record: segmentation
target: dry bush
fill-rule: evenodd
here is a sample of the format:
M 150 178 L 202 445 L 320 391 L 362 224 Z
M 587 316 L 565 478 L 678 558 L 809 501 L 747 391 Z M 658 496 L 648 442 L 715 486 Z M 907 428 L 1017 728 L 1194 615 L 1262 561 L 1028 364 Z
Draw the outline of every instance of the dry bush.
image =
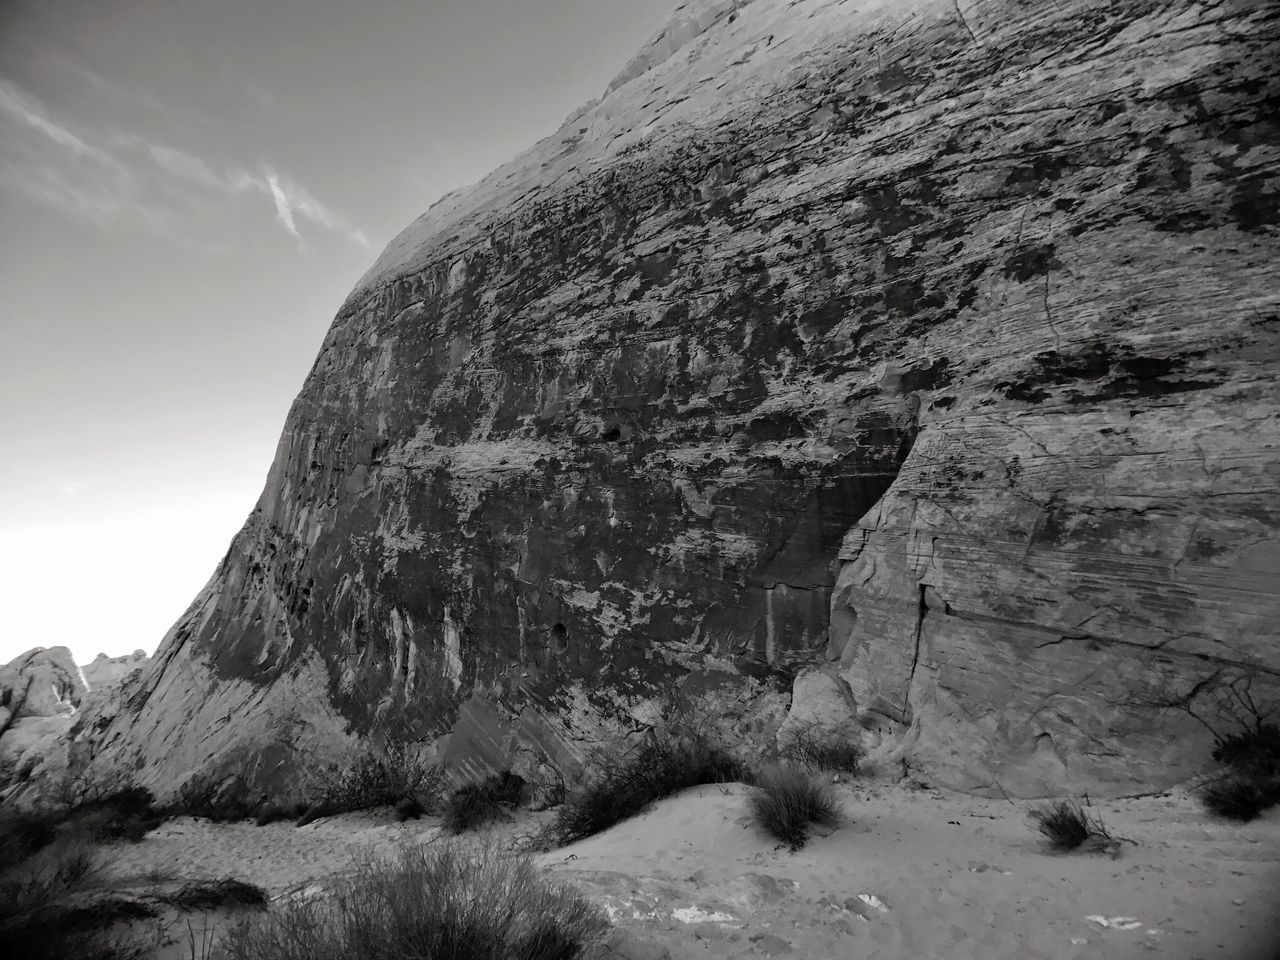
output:
M 227 960 L 401 960 L 420 958 L 467 960 L 571 960 L 609 928 L 601 910 L 571 887 L 544 874 L 527 859 L 506 857 L 491 846 L 462 846 L 455 842 L 443 842 L 424 847 L 406 845 L 395 859 L 368 859 L 320 900 L 290 902 L 230 926 L 219 944 Z
M 751 780 L 751 772 L 725 751 L 697 733 L 656 734 L 636 752 L 618 762 L 605 761 L 584 786 L 569 794 L 541 839 L 559 846 L 593 835 L 642 812 L 653 802 L 695 785 Z
M 204 818 L 214 822 L 229 822 L 249 819 L 254 816 L 257 806 L 238 783 L 219 782 L 205 774 L 197 774 L 186 781 L 179 789 L 174 799 L 163 811 L 166 816 L 187 816 Z
M 857 775 L 865 753 L 861 745 L 830 731 L 813 726 L 793 730 L 785 736 L 779 747 L 779 755 L 786 759 L 815 769 Z
M 135 960 L 147 951 L 130 932 L 114 929 L 123 922 L 146 920 L 156 916 L 156 910 L 112 895 L 97 887 L 101 865 L 100 855 L 91 836 L 83 832 L 65 833 L 17 866 L 6 864 L 0 879 L 0 956 L 37 960 Z
M 769 771 L 762 775 L 750 798 L 749 807 L 753 819 L 766 833 L 784 843 L 794 852 L 804 846 L 814 825 L 835 827 L 841 819 L 839 804 L 830 786 L 819 782 L 807 773 L 795 768 L 782 768 Z
M 1219 736 L 1212 755 L 1215 760 L 1238 771 L 1246 772 L 1253 771 L 1262 776 L 1280 776 L 1280 725 L 1259 720 L 1255 725 Z
M 481 825 L 502 815 L 504 809 L 519 806 L 524 785 L 523 779 L 507 770 L 478 782 L 465 784 L 454 791 L 445 802 L 442 825 L 448 832 L 457 834 Z
M 1252 725 L 1220 737 L 1212 756 L 1229 769 L 1227 773 L 1201 790 L 1199 797 L 1205 808 L 1216 815 L 1244 822 L 1254 819 L 1270 808 L 1280 804 L 1280 727 L 1260 719 Z
M 298 820 L 300 826 L 322 817 L 385 806 L 394 806 L 406 799 L 413 801 L 420 810 L 432 810 L 437 807 L 441 778 L 438 767 L 424 757 L 417 745 L 400 741 L 391 741 L 381 751 L 362 754 L 346 769 L 337 772 L 319 788 L 319 796 Z
M 1192 678 L 1157 674 L 1144 689 L 1135 692 L 1131 702 L 1140 707 L 1184 713 L 1205 728 L 1214 738 L 1213 759 L 1227 768 L 1199 792 L 1199 800 L 1210 813 L 1241 821 L 1252 820 L 1267 809 L 1280 804 L 1280 728 L 1275 719 L 1280 716 L 1280 700 L 1267 692 L 1275 689 L 1275 680 L 1265 676 L 1263 666 L 1257 662 L 1218 668 L 1206 677 Z
M 42 811 L 6 811 L 0 818 L 0 867 L 19 864 L 54 842 L 60 835 L 82 835 L 88 840 L 98 841 L 119 840 L 139 841 L 161 822 L 161 815 L 155 807 L 151 793 L 144 788 L 131 786 L 118 789 L 112 793 L 85 794 L 81 800 L 73 804 L 59 802 Z
M 1090 816 L 1079 802 L 1063 800 L 1055 803 L 1037 806 L 1029 809 L 1029 816 L 1053 849 L 1065 851 L 1087 847 L 1091 849 L 1113 849 L 1117 842 L 1100 819 Z
M 135 960 L 150 954 L 161 938 L 159 919 L 163 908 L 197 910 L 265 903 L 265 895 L 257 888 L 234 879 L 188 884 L 172 892 L 139 890 L 132 881 L 122 889 L 118 879 L 101 877 L 102 840 L 135 840 L 157 819 L 148 791 L 130 787 L 107 795 L 96 795 L 76 808 L 18 820 L 15 829 L 0 835 L 0 956 L 27 960 Z M 136 879 L 155 884 L 169 884 L 172 878 L 154 871 Z
M 1216 815 L 1242 822 L 1248 822 L 1258 817 L 1262 812 L 1280 803 L 1280 778 L 1266 777 L 1253 773 L 1233 773 L 1212 782 L 1201 790 L 1199 797 L 1205 808 Z

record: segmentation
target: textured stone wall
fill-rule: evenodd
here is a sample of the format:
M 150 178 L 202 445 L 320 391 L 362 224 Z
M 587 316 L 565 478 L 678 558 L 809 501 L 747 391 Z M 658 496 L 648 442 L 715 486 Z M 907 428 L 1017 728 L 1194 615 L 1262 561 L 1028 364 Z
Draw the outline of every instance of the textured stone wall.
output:
M 717 711 L 738 736 L 768 738 L 783 718 L 797 673 L 826 678 L 797 689 L 836 691 L 825 706 L 797 704 L 797 716 L 844 710 L 876 751 L 964 789 L 1131 791 L 1184 778 L 1203 765 L 1205 732 L 1184 712 L 1152 709 L 1152 701 L 1246 668 L 1271 684 L 1280 668 L 1280 430 L 1275 373 L 1280 356 L 1276 7 L 1264 4 L 1079 0 L 859 3 L 758 1 L 688 3 L 596 102 L 478 185 L 445 197 L 391 244 L 341 309 L 286 424 L 263 496 L 216 572 L 99 741 L 101 756 L 137 762 L 161 785 L 204 768 L 268 787 L 363 737 L 389 731 L 434 742 L 459 766 L 573 767 L 594 744 L 646 728 L 679 699 Z

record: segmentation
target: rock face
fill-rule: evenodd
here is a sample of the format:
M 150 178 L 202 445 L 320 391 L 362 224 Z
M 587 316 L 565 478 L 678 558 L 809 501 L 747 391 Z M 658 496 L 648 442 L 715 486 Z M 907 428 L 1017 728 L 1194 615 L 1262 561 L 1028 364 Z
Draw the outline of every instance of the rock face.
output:
M 75 713 L 89 687 L 67 647 L 41 648 L 37 647 L 18 657 L 0 669 L 0 722 L 0 736 L 10 722 L 24 718 L 69 716 Z
M 0 798 L 9 799 L 19 792 L 38 793 L 39 781 L 57 777 L 68 771 L 68 749 L 76 723 L 86 711 L 100 717 L 112 714 L 119 704 L 113 698 L 129 676 L 139 675 L 149 660 L 144 651 L 113 659 L 102 653 L 84 669 L 74 663 L 71 651 L 67 647 L 35 648 L 0 668 Z
M 42 648 L 38 647 L 18 657 L 0 669 L 0 796 L 6 795 L 13 784 L 27 780 L 45 761 L 61 738 L 67 734 L 89 689 L 68 647 Z
M 688 3 L 606 91 L 551 136 L 472 187 L 446 196 L 393 241 L 340 309 L 288 420 L 263 495 L 217 570 L 96 743 L 101 760 L 135 763 L 162 789 L 199 770 L 281 790 L 314 760 L 384 732 L 432 741 L 456 764 L 568 772 L 594 744 L 646 728 L 679 703 L 716 712 L 728 732 L 763 741 L 784 718 L 796 674 L 804 670 L 796 716 L 851 720 L 875 752 L 962 789 L 1031 794 L 1077 789 L 1120 793 L 1175 783 L 1204 767 L 1214 693 L 1247 673 L 1259 694 L 1276 690 L 1280 612 L 1280 294 L 1278 7 L 1183 0 L 746 0 Z

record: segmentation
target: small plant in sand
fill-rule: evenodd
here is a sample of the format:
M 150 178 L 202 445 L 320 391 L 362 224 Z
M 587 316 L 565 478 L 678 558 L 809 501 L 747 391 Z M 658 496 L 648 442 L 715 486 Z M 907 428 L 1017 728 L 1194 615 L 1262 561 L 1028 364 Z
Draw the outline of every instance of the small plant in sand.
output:
M 790 731 L 783 736 L 779 745 L 779 755 L 785 759 L 816 769 L 853 775 L 858 773 L 865 754 L 861 745 L 835 732 L 811 725 Z
M 445 803 L 442 825 L 446 831 L 456 834 L 477 827 L 502 815 L 505 810 L 519 805 L 525 781 L 508 770 L 480 781 L 465 784 L 452 792 Z
M 752 818 L 766 833 L 785 844 L 794 852 L 805 845 L 814 826 L 835 827 L 841 820 L 840 806 L 830 786 L 817 780 L 806 771 L 795 768 L 776 768 L 762 773 L 750 797 L 749 808 Z
M 1062 800 L 1054 803 L 1037 806 L 1029 809 L 1029 816 L 1039 831 L 1048 841 L 1051 848 L 1061 851 L 1068 851 L 1080 849 L 1117 853 L 1119 844 L 1100 819 L 1090 816 L 1078 801 Z
M 571 960 L 608 931 L 609 923 L 603 912 L 575 889 L 543 873 L 527 859 L 508 857 L 492 847 L 445 841 L 424 846 L 406 845 L 394 859 L 367 859 L 351 875 L 336 882 L 326 895 L 314 900 L 289 902 L 229 926 L 219 945 L 226 960 L 402 960 L 406 958 L 464 958 L 478 960 Z
M 695 785 L 751 780 L 750 770 L 699 733 L 674 732 L 653 735 L 641 748 L 618 762 L 606 760 L 591 774 L 585 785 L 569 793 L 543 837 L 544 842 L 560 845 L 593 835 L 642 812 L 653 802 Z

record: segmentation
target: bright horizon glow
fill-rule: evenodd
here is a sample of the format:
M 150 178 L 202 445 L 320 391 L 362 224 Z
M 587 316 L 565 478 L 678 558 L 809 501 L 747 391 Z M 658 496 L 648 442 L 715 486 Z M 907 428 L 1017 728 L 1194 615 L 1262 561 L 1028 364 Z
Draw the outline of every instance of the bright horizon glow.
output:
M 61 600 L 57 605 L 40 611 L 24 604 L 11 611 L 7 628 L 23 639 L 15 655 L 33 647 L 67 646 L 82 666 L 102 652 L 115 657 L 141 649 L 152 655 L 161 638 L 206 583 L 247 513 L 242 498 L 209 496 L 83 523 L 68 523 L 0 531 L 0 577 L 6 584 L 21 583 L 33 594 Z
M 79 663 L 144 649 L 149 655 L 208 580 L 261 492 L 287 414 L 337 309 L 386 244 L 444 193 L 470 183 L 557 129 L 565 117 L 603 89 L 669 14 L 675 0 L 379 0 L 358 6 L 335 0 L 224 0 L 216 4 L 165 0 L 7 0 L 0 13 L 0 435 L 0 665 L 34 647 L 68 646 Z

